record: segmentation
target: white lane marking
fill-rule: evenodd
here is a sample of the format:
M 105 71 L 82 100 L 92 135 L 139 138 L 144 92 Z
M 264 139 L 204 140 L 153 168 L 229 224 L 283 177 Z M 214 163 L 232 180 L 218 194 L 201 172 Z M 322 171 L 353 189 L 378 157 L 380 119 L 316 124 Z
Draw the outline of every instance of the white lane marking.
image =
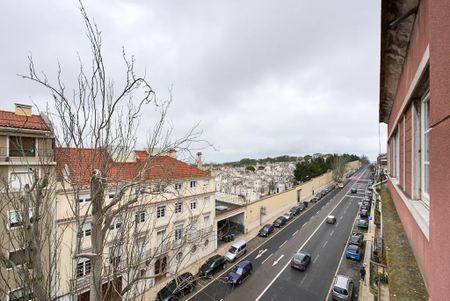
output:
M 347 210 L 344 210 L 343 214 L 346 214 Z
M 297 230 L 291 235 L 293 236 L 297 234 L 298 232 L 298 230 Z
M 260 294 L 255 300 L 256 301 L 260 300 L 262 297 L 273 284 L 279 277 L 282 273 L 288 266 L 291 262 L 289 260 L 286 264 L 280 271 L 272 280 Z M 306 240 L 303 244 L 298 250 L 299 251 L 302 249 L 315 234 L 325 222 L 326 218 L 318 225 L 318 226 L 313 232 Z M 342 202 L 345 198 L 345 196 L 344 195 L 341 199 L 334 207 L 330 212 L 334 211 Z M 361 177 L 360 175 L 359 178 Z M 336 225 L 338 224 L 337 222 Z M 331 290 L 331 285 L 330 288 Z
M 303 284 L 306 279 L 308 275 L 309 274 L 305 274 L 305 275 L 301 282 L 300 281 L 300 286 L 303 285 Z
M 320 254 L 318 255 L 317 256 L 313 261 L 314 264 L 320 256 Z
M 328 241 L 325 241 L 325 242 L 322 247 L 323 249 L 325 247 Z
M 265 250 L 260 250 L 259 253 L 255 258 L 255 260 L 262 256 L 267 250 L 268 249 L 263 249 Z
M 332 233 L 331 231 L 330 235 L 331 237 L 334 233 L 334 230 L 332 230 Z
M 289 241 L 287 240 L 278 247 L 281 248 L 285 245 L 283 244 L 285 244 Z
M 266 259 L 262 261 L 262 265 L 263 264 L 274 254 L 272 252 Z
M 277 260 L 273 262 L 272 266 L 274 266 L 279 263 L 279 262 L 284 256 L 284 254 L 282 254 Z
M 341 216 L 340 219 L 341 221 L 343 218 L 343 216 Z

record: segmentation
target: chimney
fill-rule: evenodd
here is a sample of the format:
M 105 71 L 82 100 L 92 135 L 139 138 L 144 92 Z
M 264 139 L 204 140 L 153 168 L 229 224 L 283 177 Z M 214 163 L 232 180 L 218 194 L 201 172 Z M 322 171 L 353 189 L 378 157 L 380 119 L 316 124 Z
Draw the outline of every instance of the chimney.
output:
M 197 152 L 196 156 L 197 155 L 196 161 L 197 167 L 197 168 L 202 169 L 203 169 L 202 154 L 201 152 Z
M 21 116 L 25 116 L 30 117 L 32 114 L 32 106 L 28 105 L 15 103 L 15 114 Z

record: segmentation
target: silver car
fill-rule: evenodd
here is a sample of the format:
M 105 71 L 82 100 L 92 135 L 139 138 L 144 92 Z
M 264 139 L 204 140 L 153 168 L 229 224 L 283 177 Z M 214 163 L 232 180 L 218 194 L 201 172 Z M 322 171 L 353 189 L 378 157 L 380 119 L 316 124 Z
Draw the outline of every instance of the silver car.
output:
M 349 301 L 352 299 L 353 289 L 354 285 L 352 279 L 346 276 L 342 275 L 337 275 L 334 282 L 333 286 L 332 295 L 333 300 L 344 301 Z

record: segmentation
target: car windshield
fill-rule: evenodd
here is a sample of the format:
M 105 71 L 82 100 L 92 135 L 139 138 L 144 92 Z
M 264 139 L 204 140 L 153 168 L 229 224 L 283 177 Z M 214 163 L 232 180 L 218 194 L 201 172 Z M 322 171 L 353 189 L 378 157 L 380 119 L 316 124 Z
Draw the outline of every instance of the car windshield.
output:
M 298 253 L 295 255 L 295 259 L 301 261 L 302 261 L 305 256 L 306 255 L 302 253 Z
M 173 280 L 167 284 L 164 288 L 159 291 L 158 296 L 159 296 L 161 300 L 163 300 L 172 295 L 176 288 L 177 287 L 176 284 L 175 280 Z
M 270 227 L 269 226 L 265 226 L 262 230 L 265 232 L 269 231 Z
M 238 275 L 242 275 L 243 271 L 243 268 L 238 266 L 235 266 L 232 270 L 232 272 L 236 273 Z
M 345 289 L 338 287 L 334 287 L 334 291 L 340 294 L 346 295 L 348 294 L 346 289 Z
M 231 249 L 230 247 L 229 252 L 234 254 L 237 250 L 237 248 L 233 246 L 231 246 Z
M 277 223 L 281 223 L 282 221 L 281 217 L 280 219 L 279 217 L 276 221 Z
M 349 251 L 356 252 L 357 253 L 359 248 L 358 247 L 354 245 L 350 245 L 348 248 Z

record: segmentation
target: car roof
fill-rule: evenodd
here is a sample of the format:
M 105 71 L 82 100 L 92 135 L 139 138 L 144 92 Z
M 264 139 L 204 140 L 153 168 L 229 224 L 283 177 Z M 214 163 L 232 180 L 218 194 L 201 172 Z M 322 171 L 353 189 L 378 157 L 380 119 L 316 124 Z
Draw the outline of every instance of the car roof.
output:
M 215 255 L 213 256 L 208 259 L 208 262 L 214 261 L 222 257 L 221 255 Z
M 338 286 L 338 287 L 346 289 L 347 287 L 347 283 L 351 280 L 346 276 L 342 275 L 338 275 L 337 274 L 336 279 L 334 286 Z
M 240 262 L 237 264 L 237 266 L 242 267 L 246 266 L 247 265 L 252 263 L 248 260 L 244 260 Z
M 348 250 L 355 251 L 359 250 L 359 247 L 355 245 L 349 245 L 347 249 Z
M 300 254 L 304 255 L 311 256 L 311 254 L 305 251 L 299 251 L 295 254 L 298 255 L 302 255 Z
M 247 241 L 241 240 L 237 241 L 232 244 L 232 246 L 237 247 L 239 247 L 247 243 L 245 242 Z

